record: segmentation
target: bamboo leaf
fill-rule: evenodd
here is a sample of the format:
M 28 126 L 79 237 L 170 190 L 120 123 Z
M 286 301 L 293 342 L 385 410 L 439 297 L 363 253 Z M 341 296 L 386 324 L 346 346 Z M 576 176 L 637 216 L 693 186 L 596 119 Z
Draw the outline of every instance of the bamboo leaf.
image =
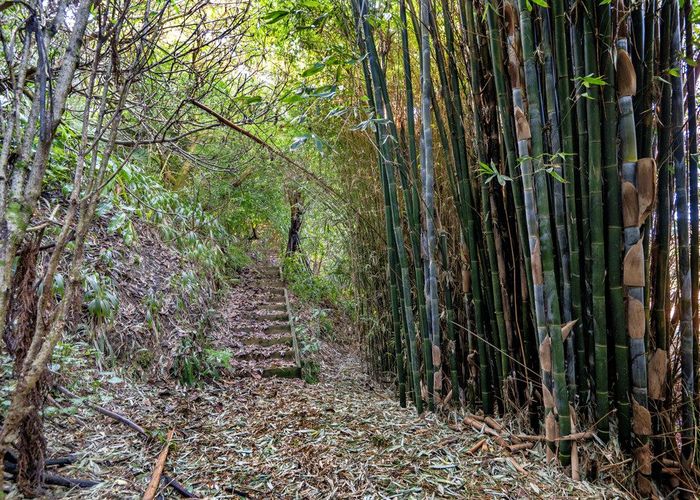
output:
M 291 12 L 284 10 L 276 10 L 264 15 L 262 18 L 267 24 L 273 24 L 278 22 L 288 16 Z

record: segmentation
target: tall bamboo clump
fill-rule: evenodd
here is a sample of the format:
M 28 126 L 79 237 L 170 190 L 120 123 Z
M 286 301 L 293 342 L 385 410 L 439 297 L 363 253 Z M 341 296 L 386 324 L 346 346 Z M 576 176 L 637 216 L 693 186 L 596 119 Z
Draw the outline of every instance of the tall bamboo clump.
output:
M 387 232 L 396 246 L 396 299 L 402 312 L 401 335 L 397 335 L 396 321 L 387 316 L 387 330 L 394 336 L 393 352 L 412 377 L 414 404 L 449 404 L 450 389 L 454 402 L 489 413 L 526 415 L 531 431 L 543 434 L 550 459 L 555 455 L 578 478 L 575 441 L 569 440 L 574 420 L 578 429 L 594 429 L 598 439 L 616 439 L 634 467 L 634 486 L 643 497 L 668 483 L 670 467 L 685 486 L 694 485 L 699 393 L 695 379 L 700 373 L 698 337 L 698 201 L 695 75 L 689 62 L 698 57 L 692 34 L 692 10 L 675 0 L 586 4 L 555 0 L 548 6 L 527 1 L 485 0 L 469 2 L 400 2 L 401 54 L 392 51 L 392 7 L 365 3 L 362 40 L 370 40 L 373 29 L 381 32 L 385 51 L 380 59 L 372 47 L 358 47 L 372 69 L 368 98 L 381 100 L 384 112 L 377 115 L 377 148 L 388 188 L 397 175 L 405 186 L 402 200 L 387 193 Z M 407 318 L 415 310 L 421 319 L 415 332 L 407 329 Z M 391 100 L 407 111 L 394 123 Z M 393 284 L 388 280 L 384 303 L 392 303 Z M 440 228 L 440 259 L 436 258 L 436 228 Z M 411 64 L 420 64 L 420 80 L 411 75 Z M 398 227 L 408 227 L 411 239 L 404 242 Z M 399 396 L 405 375 L 396 366 Z M 420 83 L 420 100 L 413 98 L 414 79 Z M 409 259 L 416 272 L 403 274 Z M 396 141 L 394 129 L 409 131 Z M 408 248 L 402 265 L 399 246 Z M 416 142 L 421 143 L 421 159 L 416 158 Z M 461 292 L 448 285 L 460 282 Z M 376 79 L 381 91 L 372 91 Z

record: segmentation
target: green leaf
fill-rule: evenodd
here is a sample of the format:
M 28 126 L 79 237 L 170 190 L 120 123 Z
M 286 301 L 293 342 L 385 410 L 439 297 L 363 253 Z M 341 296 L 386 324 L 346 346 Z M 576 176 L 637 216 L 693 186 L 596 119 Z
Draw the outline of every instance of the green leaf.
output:
M 533 0 L 531 1 L 538 5 L 545 8 L 549 8 L 549 6 L 545 0 Z
M 556 180 L 562 183 L 566 183 L 567 181 L 558 173 L 552 168 L 548 168 L 547 167 L 546 172 L 550 175 Z
M 334 97 L 337 91 L 337 85 L 327 85 L 318 88 L 315 92 L 311 93 L 310 96 L 320 98 L 330 98 Z
M 325 67 L 325 63 L 321 62 L 317 62 L 309 68 L 304 71 L 301 75 L 304 78 L 312 76 L 318 73 L 324 69 Z
M 335 108 L 328 112 L 328 113 L 325 118 L 329 118 L 340 117 L 347 113 L 348 109 L 347 108 L 337 107 L 339 108 Z
M 247 105 L 258 103 L 263 101 L 261 100 L 263 100 L 261 96 L 240 96 L 235 99 L 244 104 L 249 104 Z
M 306 142 L 309 138 L 308 134 L 303 136 L 301 136 L 295 137 L 289 149 L 292 151 L 295 151 L 302 147 Z
M 312 136 L 314 141 L 314 145 L 318 152 L 323 153 L 325 148 L 324 144 L 318 136 L 314 134 L 312 134 Z
M 581 82 L 584 87 L 589 88 L 593 85 L 600 86 L 604 86 L 608 84 L 605 81 L 603 76 L 595 76 L 592 72 L 591 74 L 578 78 Z
M 272 11 L 264 15 L 262 18 L 267 24 L 273 24 L 281 20 L 290 14 L 290 12 L 285 10 L 275 10 L 277 11 Z

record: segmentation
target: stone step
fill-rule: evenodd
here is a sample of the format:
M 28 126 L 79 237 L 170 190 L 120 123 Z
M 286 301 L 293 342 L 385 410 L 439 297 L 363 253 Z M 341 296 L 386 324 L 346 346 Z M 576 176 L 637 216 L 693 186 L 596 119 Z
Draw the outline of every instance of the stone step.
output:
M 253 352 L 243 353 L 236 356 L 237 358 L 247 360 L 260 360 L 271 359 L 269 360 L 279 359 L 290 360 L 294 358 L 294 350 L 287 348 L 274 351 L 267 354 L 258 352 Z
M 260 337 L 250 337 L 243 339 L 243 344 L 248 345 L 255 345 L 267 347 L 275 345 L 286 346 L 290 346 L 293 344 L 293 340 L 291 336 L 262 336 Z
M 275 303 L 271 303 L 260 306 L 260 309 L 266 311 L 285 312 L 287 311 L 287 307 L 286 303 L 282 302 L 279 302 Z
M 263 370 L 262 376 L 266 378 L 274 377 L 287 378 L 301 378 L 302 374 L 301 372 L 301 368 L 296 366 L 282 366 L 280 367 L 273 367 L 267 368 Z
M 269 334 L 291 334 L 291 329 L 289 323 L 277 325 L 272 325 L 265 329 L 264 331 Z
M 238 326 L 234 331 L 241 333 L 250 333 L 259 332 L 273 335 L 276 334 L 290 334 L 291 330 L 288 322 L 282 324 L 270 325 L 266 327 L 254 326 Z
M 288 321 L 289 318 L 286 312 L 273 312 L 262 313 L 257 310 L 255 311 L 245 311 L 240 315 L 241 319 L 249 321 L 269 321 L 273 322 L 284 321 Z

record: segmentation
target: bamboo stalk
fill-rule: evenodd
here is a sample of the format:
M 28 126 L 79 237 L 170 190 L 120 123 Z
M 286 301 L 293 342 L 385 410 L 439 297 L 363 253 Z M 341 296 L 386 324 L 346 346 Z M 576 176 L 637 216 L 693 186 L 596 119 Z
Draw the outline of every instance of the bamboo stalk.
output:
M 622 205 L 625 259 L 623 277 L 627 304 L 626 325 L 632 368 L 631 372 L 632 392 L 634 400 L 631 425 L 635 430 L 634 452 L 638 466 L 637 479 L 641 491 L 648 491 L 650 486 L 647 464 L 651 464 L 651 451 L 648 445 L 648 438 L 641 423 L 649 418 L 647 407 L 647 360 L 645 344 L 646 324 L 643 304 L 646 286 L 644 249 L 641 245 L 641 227 L 649 212 L 641 207 L 647 204 L 648 193 L 653 190 L 653 160 L 649 159 L 638 160 L 633 97 L 636 93 L 636 73 L 629 54 L 626 25 L 622 21 L 618 28 L 617 53 L 617 80 L 618 104 L 620 115 L 619 138 L 620 145 L 622 185 Z M 626 357 L 623 361 L 616 356 L 619 385 L 623 370 L 628 370 L 629 362 Z M 618 2 L 618 18 L 624 19 L 625 2 Z M 633 261 L 631 256 L 641 257 Z M 620 397 L 618 389 L 618 406 Z
M 592 261 L 590 282 L 591 280 L 593 328 L 595 348 L 596 418 L 599 437 L 606 442 L 609 433 L 608 414 L 609 410 L 607 344 L 605 261 L 605 228 L 603 210 L 602 177 L 600 99 L 600 89 L 598 85 L 592 84 L 588 90 L 589 97 L 586 102 L 588 137 L 589 185 L 590 228 L 591 236 L 591 254 L 598 257 Z M 586 75 L 598 75 L 595 43 L 593 32 L 592 12 L 584 17 L 584 64 Z
M 446 323 L 451 388 L 453 403 L 458 406 L 460 405 L 460 395 L 457 366 L 456 342 L 455 329 L 455 317 L 452 296 L 453 290 L 451 282 L 449 262 L 448 235 L 444 230 L 440 235 L 440 248 L 444 275 L 443 273 Z
M 580 402 L 585 403 L 591 400 L 589 373 L 595 370 L 592 364 L 592 331 L 590 277 L 592 261 L 590 245 L 590 233 L 588 191 L 588 173 L 589 169 L 587 112 L 583 86 L 580 82 L 587 75 L 584 71 L 584 55 L 582 47 L 583 43 L 578 43 L 583 37 L 583 21 L 584 13 L 582 5 L 571 2 L 570 8 L 574 8 L 575 20 L 570 25 L 571 52 L 573 75 L 578 83 L 575 87 L 575 96 L 577 147 L 576 163 L 577 179 L 576 202 L 577 212 L 580 216 L 579 233 L 580 252 L 579 256 L 580 298 L 580 311 L 581 323 L 578 328 L 579 334 L 576 340 L 577 348 L 577 376 Z
M 675 180 L 675 217 L 677 241 L 677 258 L 676 281 L 678 287 L 680 323 L 679 327 L 681 368 L 681 416 L 682 420 L 681 443 L 681 455 L 685 466 L 689 466 L 695 458 L 695 424 L 693 404 L 695 391 L 694 362 L 693 306 L 691 302 L 692 293 L 689 240 L 688 170 L 685 158 L 684 117 L 682 73 L 676 68 L 680 68 L 681 42 L 680 5 L 674 0 L 672 12 L 673 33 L 671 47 L 672 60 L 671 65 L 677 71 L 671 75 L 672 99 L 672 133 L 673 169 Z
M 403 242 L 404 242 L 403 230 L 398 211 L 398 205 L 395 182 L 394 165 L 396 161 L 395 150 L 389 147 L 390 136 L 388 127 L 386 125 L 376 127 L 381 135 L 379 143 L 382 161 L 386 176 L 391 212 L 391 223 L 394 236 L 397 242 L 396 249 L 401 271 L 402 294 L 405 320 L 409 344 L 410 357 L 417 413 L 422 413 L 423 408 L 421 396 L 417 345 L 408 266 L 408 260 Z M 365 3 L 361 7 L 354 3 L 358 27 L 364 35 L 364 49 L 368 56 L 368 63 L 371 80 L 370 85 L 374 102 L 376 114 L 383 121 L 386 116 L 386 110 L 382 93 L 379 87 L 379 66 L 369 23 L 366 18 Z
M 430 342 L 433 365 L 433 390 L 437 395 L 441 393 L 442 383 L 441 378 L 442 374 L 440 325 L 438 303 L 436 252 L 434 193 L 434 183 L 433 142 L 431 124 L 431 89 L 432 85 L 430 71 L 431 63 L 430 38 L 428 27 L 430 21 L 431 9 L 429 0 L 421 0 L 421 101 L 422 129 L 421 168 L 423 184 L 424 232 L 424 242 L 427 268 L 428 272 L 425 277 L 424 289 L 429 329 Z

